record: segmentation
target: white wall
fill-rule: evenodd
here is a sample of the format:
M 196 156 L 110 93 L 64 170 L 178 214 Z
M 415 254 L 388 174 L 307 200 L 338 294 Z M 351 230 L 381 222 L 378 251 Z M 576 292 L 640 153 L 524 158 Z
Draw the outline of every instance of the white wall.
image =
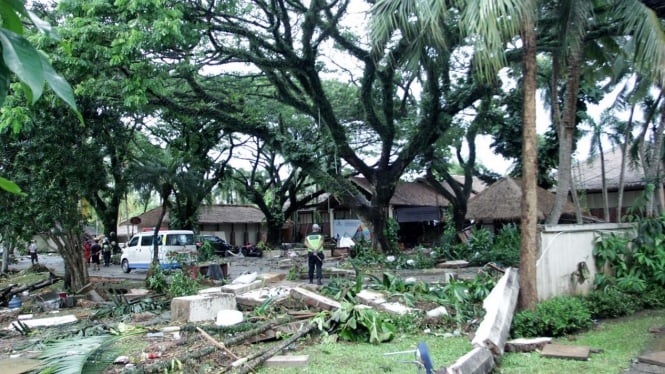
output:
M 601 224 L 539 226 L 539 243 L 540 251 L 536 266 L 537 289 L 539 301 L 546 300 L 558 295 L 575 295 L 586 294 L 592 290 L 594 277 L 596 273 L 596 267 L 593 254 L 594 239 L 602 232 L 631 232 L 633 226 L 629 224 L 602 223 Z M 582 281 L 576 275 L 579 263 L 585 263 L 589 271 L 589 277 Z

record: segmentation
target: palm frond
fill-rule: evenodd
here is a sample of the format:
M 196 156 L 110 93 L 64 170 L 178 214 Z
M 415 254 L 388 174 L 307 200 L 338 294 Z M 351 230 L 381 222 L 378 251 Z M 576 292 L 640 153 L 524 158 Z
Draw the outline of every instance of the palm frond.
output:
M 635 0 L 615 0 L 615 4 L 614 8 L 623 28 L 627 35 L 631 36 L 631 42 L 633 49 L 633 57 L 637 67 L 640 72 L 658 81 L 661 86 L 665 84 L 665 33 L 663 30 L 661 21 L 653 11 L 647 7 L 642 2 Z
M 40 372 L 45 372 L 61 374 L 79 374 L 83 373 L 90 358 L 101 349 L 104 348 L 117 339 L 109 335 L 101 335 L 97 336 L 82 337 L 78 336 L 60 340 L 48 344 L 47 347 L 40 356 L 41 360 L 45 361 L 45 367 Z M 103 367 L 108 366 L 109 362 L 105 362 Z

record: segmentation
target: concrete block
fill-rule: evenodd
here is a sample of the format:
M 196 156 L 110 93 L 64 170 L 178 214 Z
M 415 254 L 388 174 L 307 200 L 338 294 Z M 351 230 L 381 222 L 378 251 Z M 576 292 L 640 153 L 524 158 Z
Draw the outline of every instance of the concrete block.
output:
M 477 347 L 466 354 L 459 359 L 447 369 L 449 374 L 486 374 L 491 372 L 494 367 L 494 357 L 488 348 L 482 347 Z
M 342 306 L 339 302 L 300 287 L 296 287 L 290 290 L 290 296 L 295 299 L 305 302 L 308 305 L 321 310 L 331 310 L 340 308 Z
M 447 308 L 443 306 L 439 306 L 439 307 L 433 309 L 427 312 L 426 315 L 431 318 L 435 318 L 448 315 Z
M 222 293 L 218 294 L 196 295 L 174 298 L 171 303 L 171 316 L 173 321 L 189 322 L 210 321 L 215 320 L 220 310 L 233 310 L 237 309 L 235 295 L 230 293 Z
M 382 293 L 375 291 L 366 289 L 362 289 L 356 296 L 360 301 L 373 306 L 377 306 L 386 302 L 387 302 L 386 297 Z
M 270 288 L 262 288 L 250 291 L 236 296 L 236 301 L 239 306 L 253 307 L 257 307 L 263 304 L 267 300 L 271 298 L 273 299 L 273 303 L 278 302 L 285 299 L 289 296 L 291 288 L 289 287 L 274 287 Z
M 275 283 L 282 281 L 286 278 L 286 274 L 284 273 L 263 273 L 258 276 L 258 279 L 260 279 L 264 281 L 266 284 Z
M 221 287 L 222 291 L 226 293 L 231 293 L 236 295 L 248 292 L 262 287 L 263 283 L 261 280 L 256 280 L 248 284 L 243 283 L 231 284 L 225 285 Z
M 232 326 L 240 323 L 244 321 L 244 316 L 242 312 L 235 310 L 220 310 L 217 314 L 217 316 L 215 324 L 218 326 Z
M 281 355 L 283 356 L 274 356 L 264 362 L 263 366 L 266 367 L 281 368 L 302 367 L 307 365 L 309 356 L 307 355 L 297 355 L 287 356 Z

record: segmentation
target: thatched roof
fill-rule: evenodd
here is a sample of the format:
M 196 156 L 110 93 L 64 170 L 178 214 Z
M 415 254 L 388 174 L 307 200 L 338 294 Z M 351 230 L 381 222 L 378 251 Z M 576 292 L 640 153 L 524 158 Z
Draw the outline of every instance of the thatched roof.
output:
M 602 185 L 601 161 L 599 155 L 587 161 L 579 162 L 574 167 L 573 171 L 576 187 L 583 190 L 590 191 L 602 191 Z M 604 153 L 605 167 L 605 178 L 608 190 L 613 191 L 618 190 L 621 165 L 621 152 L 619 148 L 614 148 L 609 151 Z M 625 162 L 624 184 L 624 188 L 628 190 L 637 188 L 641 189 L 646 184 L 642 169 L 633 162 L 629 162 L 628 157 Z
M 522 181 L 506 177 L 496 182 L 479 194 L 469 200 L 467 207 L 467 219 L 472 219 L 478 221 L 519 221 L 521 217 Z M 548 216 L 554 206 L 555 196 L 554 194 L 538 186 L 537 190 L 538 220 L 542 221 Z M 564 207 L 563 213 L 567 215 L 575 215 L 575 208 L 571 203 L 567 203 Z
M 418 180 L 414 182 L 398 182 L 393 196 L 389 203 L 394 206 L 432 206 L 443 207 L 448 206 L 449 201 L 441 194 L 422 180 Z M 352 180 L 358 186 L 366 191 L 370 191 L 370 184 L 365 178 L 353 177 Z M 484 189 L 485 185 L 479 179 L 474 178 L 472 190 L 474 194 Z M 442 182 L 442 185 L 449 190 L 451 190 L 447 183 Z
M 242 223 L 261 223 L 265 217 L 263 213 L 256 207 L 244 205 L 214 205 L 212 206 L 203 206 L 200 210 L 199 223 L 204 224 Z M 156 226 L 159 216 L 162 211 L 162 207 L 157 207 L 146 212 L 140 215 L 141 222 L 140 227 L 152 227 Z M 168 225 L 169 219 L 168 211 L 164 218 L 163 223 Z M 129 222 L 123 222 L 118 225 L 127 225 Z

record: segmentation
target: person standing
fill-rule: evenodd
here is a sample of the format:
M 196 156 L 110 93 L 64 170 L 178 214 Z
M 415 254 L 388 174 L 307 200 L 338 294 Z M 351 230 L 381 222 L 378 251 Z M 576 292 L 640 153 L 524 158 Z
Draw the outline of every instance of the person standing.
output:
M 314 270 L 316 269 L 317 282 L 318 286 L 322 284 L 322 265 L 324 257 L 323 248 L 324 239 L 322 234 L 320 232 L 320 226 L 317 224 L 313 224 L 312 229 L 313 233 L 305 237 L 304 244 L 308 250 L 308 269 L 309 283 L 312 284 L 313 280 Z
M 36 240 L 32 240 L 28 248 L 28 252 L 30 256 L 32 265 L 37 264 L 39 263 L 38 258 L 38 253 L 37 255 L 38 250 L 37 243 L 36 245 Z
M 105 268 L 110 266 L 111 258 L 111 252 L 112 248 L 111 244 L 107 238 L 106 237 L 103 241 L 102 247 L 102 251 L 104 263 Z
M 102 249 L 102 248 L 99 243 L 99 240 L 95 240 L 91 247 L 91 258 L 93 265 L 93 270 L 95 270 L 99 271 L 100 269 L 100 256 Z

